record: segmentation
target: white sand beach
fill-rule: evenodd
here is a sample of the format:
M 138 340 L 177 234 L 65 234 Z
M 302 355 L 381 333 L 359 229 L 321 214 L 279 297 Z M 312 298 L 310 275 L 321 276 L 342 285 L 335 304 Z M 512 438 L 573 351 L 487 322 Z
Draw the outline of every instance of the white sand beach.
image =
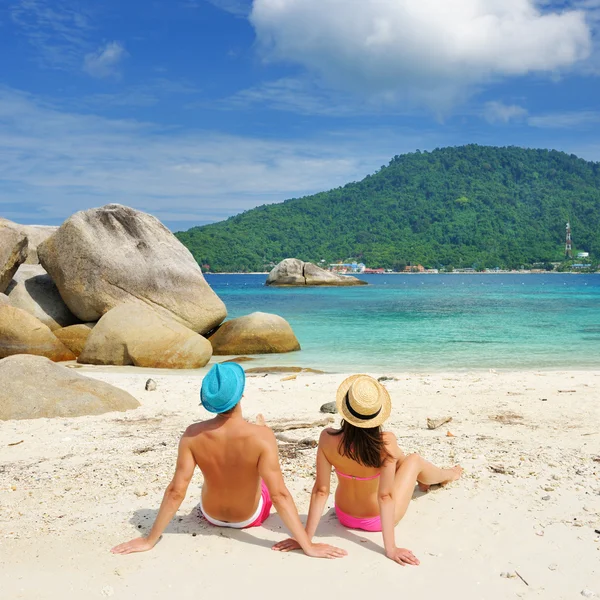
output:
M 395 374 L 396 379 L 385 382 L 393 399 L 393 413 L 386 427 L 396 433 L 404 452 L 417 452 L 443 467 L 458 463 L 466 468 L 462 480 L 425 494 L 416 492 L 407 515 L 396 529 L 398 545 L 411 549 L 421 561 L 420 567 L 402 567 L 385 558 L 380 534 L 344 530 L 333 515 L 331 497 L 317 537 L 347 549 L 348 557 L 334 561 L 310 559 L 299 553 L 281 554 L 270 551 L 271 544 L 287 536 L 275 512 L 262 528 L 243 531 L 215 529 L 197 516 L 201 476 L 196 474 L 181 510 L 153 552 L 125 556 L 110 555 L 110 547 L 149 529 L 174 468 L 178 437 L 190 422 L 208 417 L 197 401 L 203 372 L 84 367 L 77 371 L 118 386 L 132 393 L 143 405 L 134 411 L 68 419 L 9 421 L 0 423 L 0 595 L 1 599 L 56 600 L 112 597 L 116 599 L 336 597 L 363 598 L 384 593 L 396 598 L 459 598 L 465 600 L 520 598 L 568 599 L 600 594 L 600 501 L 600 371 L 477 372 L 454 374 Z M 332 400 L 343 375 L 302 374 L 284 382 L 285 374 L 249 377 L 243 407 L 248 419 L 262 412 L 269 422 L 291 420 L 319 421 L 321 404 Z M 305 517 L 314 474 L 315 448 L 282 443 L 280 452 L 286 481 Z M 426 429 L 426 418 L 452 416 L 452 422 L 434 431 Z M 319 427 L 286 432 L 291 438 L 318 438 Z M 143 385 L 150 375 L 157 383 L 156 391 L 146 392 Z

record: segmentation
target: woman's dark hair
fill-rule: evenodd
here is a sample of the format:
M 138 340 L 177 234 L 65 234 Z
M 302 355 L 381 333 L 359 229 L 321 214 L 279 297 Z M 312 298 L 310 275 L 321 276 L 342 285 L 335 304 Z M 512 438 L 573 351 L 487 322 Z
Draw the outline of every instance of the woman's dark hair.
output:
M 386 460 L 390 456 L 385 446 L 381 426 L 370 428 L 358 428 L 342 419 L 340 429 L 334 432 L 333 435 L 342 436 L 337 449 L 340 454 L 353 460 L 366 467 L 381 468 L 384 464 Z

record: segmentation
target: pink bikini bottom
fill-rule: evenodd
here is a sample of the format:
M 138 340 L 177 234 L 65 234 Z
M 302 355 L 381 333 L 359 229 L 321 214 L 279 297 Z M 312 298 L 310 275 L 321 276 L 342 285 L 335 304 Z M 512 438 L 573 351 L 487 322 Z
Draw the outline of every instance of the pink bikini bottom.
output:
M 340 523 L 344 526 L 353 529 L 358 529 L 370 532 L 382 532 L 381 520 L 380 516 L 365 518 L 357 518 L 347 514 L 342 511 L 336 506 L 335 507 L 336 514 Z

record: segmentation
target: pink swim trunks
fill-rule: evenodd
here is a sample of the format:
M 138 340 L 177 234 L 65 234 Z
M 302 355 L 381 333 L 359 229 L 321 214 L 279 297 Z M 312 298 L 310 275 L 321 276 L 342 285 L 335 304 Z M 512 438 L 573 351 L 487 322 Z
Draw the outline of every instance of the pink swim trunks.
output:
M 239 523 L 227 522 L 221 521 L 212 517 L 206 513 L 202 505 L 200 501 L 200 509 L 205 519 L 210 523 L 215 526 L 243 529 L 261 526 L 265 520 L 269 517 L 272 503 L 268 489 L 264 482 L 261 479 L 261 496 L 255 514 L 251 516 L 248 520 Z
M 381 520 L 380 516 L 368 518 L 360 518 L 354 517 L 342 511 L 336 506 L 335 507 L 336 514 L 340 523 L 344 526 L 353 529 L 357 529 L 372 532 L 382 532 Z

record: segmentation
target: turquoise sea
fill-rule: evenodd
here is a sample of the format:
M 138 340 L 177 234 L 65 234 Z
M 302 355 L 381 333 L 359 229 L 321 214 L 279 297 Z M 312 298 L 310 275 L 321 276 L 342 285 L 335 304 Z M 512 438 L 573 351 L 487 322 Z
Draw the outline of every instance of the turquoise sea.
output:
M 486 369 L 600 368 L 600 275 L 541 274 L 407 275 L 389 275 L 361 276 L 372 285 L 353 288 L 273 288 L 264 286 L 266 275 L 208 275 L 207 280 L 227 305 L 230 318 L 256 311 L 276 313 L 290 321 L 302 347 L 301 352 L 263 357 L 256 364 L 293 365 L 333 371 L 432 371 Z

